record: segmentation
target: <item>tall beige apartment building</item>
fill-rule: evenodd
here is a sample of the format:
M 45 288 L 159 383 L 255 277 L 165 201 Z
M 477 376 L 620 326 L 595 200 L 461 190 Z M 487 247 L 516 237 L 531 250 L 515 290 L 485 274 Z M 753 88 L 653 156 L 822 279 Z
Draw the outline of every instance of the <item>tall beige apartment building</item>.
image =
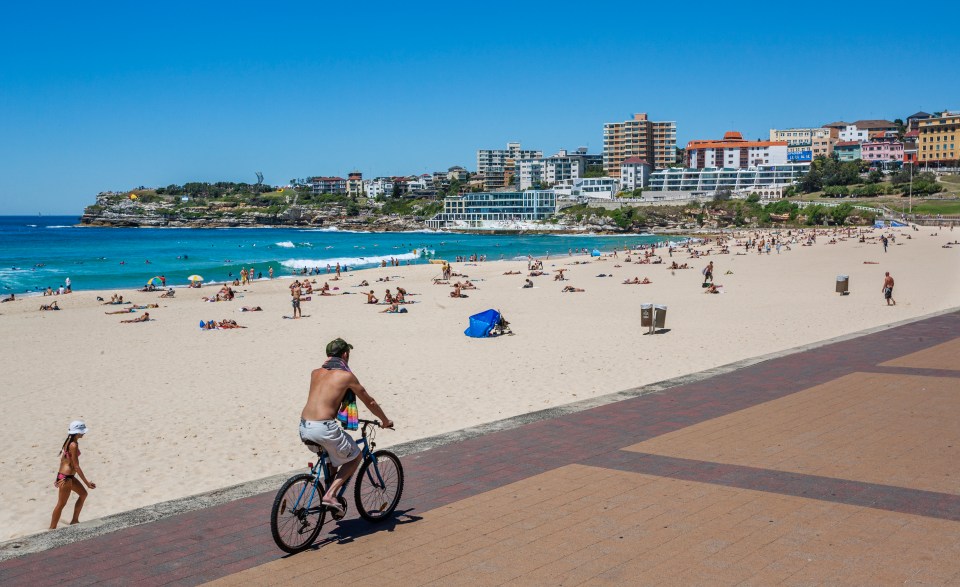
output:
M 604 138 L 603 157 L 604 167 L 608 176 L 619 177 L 621 165 L 627 158 L 638 157 L 649 163 L 656 169 L 665 169 L 676 161 L 676 123 L 672 121 L 659 122 L 649 120 L 646 113 L 636 113 L 632 120 L 604 124 Z

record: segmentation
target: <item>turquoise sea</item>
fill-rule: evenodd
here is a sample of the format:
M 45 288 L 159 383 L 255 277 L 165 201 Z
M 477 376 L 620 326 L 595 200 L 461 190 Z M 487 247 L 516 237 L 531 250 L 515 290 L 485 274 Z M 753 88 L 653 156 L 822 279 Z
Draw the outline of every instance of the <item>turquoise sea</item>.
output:
M 31 293 L 50 287 L 56 289 L 69 277 L 74 290 L 140 287 L 154 276 L 164 275 L 168 285 L 187 285 L 189 275 L 199 274 L 208 282 L 221 282 L 238 275 L 241 267 L 253 267 L 265 277 L 272 266 L 277 277 L 289 275 L 295 270 L 340 264 L 356 270 L 376 266 L 384 259 L 397 258 L 403 263 L 426 263 L 432 258 L 452 260 L 457 256 L 486 255 L 488 261 L 549 255 L 566 255 L 570 249 L 608 250 L 665 241 L 663 236 L 524 235 L 482 235 L 436 232 L 367 233 L 295 228 L 216 229 L 115 228 L 77 227 L 78 216 L 0 216 L 0 292 Z

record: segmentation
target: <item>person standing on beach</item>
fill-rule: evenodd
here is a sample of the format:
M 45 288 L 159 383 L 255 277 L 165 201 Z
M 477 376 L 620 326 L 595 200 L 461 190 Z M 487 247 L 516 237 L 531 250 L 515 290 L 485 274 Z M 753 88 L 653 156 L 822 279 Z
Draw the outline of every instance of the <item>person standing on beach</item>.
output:
M 269 279 L 271 279 L 272 280 L 274 276 L 274 271 L 272 266 L 270 266 L 268 272 Z
M 894 286 L 894 279 L 889 272 L 886 272 L 882 288 L 888 307 L 890 305 L 896 305 L 896 302 L 892 295 Z
M 301 291 L 299 283 L 295 283 L 295 287 L 292 287 L 291 290 L 293 313 L 292 319 L 296 319 L 301 317 L 300 300 L 301 295 Z
M 60 466 L 54 485 L 59 491 L 57 504 L 53 512 L 49 529 L 56 529 L 63 511 L 72 491 L 78 495 L 70 525 L 79 523 L 79 516 L 88 493 L 83 484 L 92 489 L 96 489 L 96 484 L 89 481 L 85 476 L 79 464 L 80 451 L 78 444 L 79 440 L 87 433 L 88 429 L 83 421 L 72 421 L 68 429 L 68 437 L 64 442 L 60 452 Z
M 704 283 L 712 282 L 713 278 L 713 272 L 714 266 L 712 261 L 710 261 L 703 271 L 704 279 Z
M 888 240 L 886 236 L 882 234 L 881 239 L 881 241 L 883 245 L 883 248 L 885 253 L 887 252 L 888 244 Z
M 356 398 L 360 399 L 363 403 L 381 422 L 381 427 L 387 429 L 393 428 L 393 424 L 376 401 L 363 387 L 348 366 L 352 346 L 341 338 L 336 338 L 326 346 L 327 359 L 320 368 L 312 372 L 307 401 L 302 411 L 299 429 L 300 439 L 320 445 L 328 453 L 335 476 L 321 500 L 321 505 L 342 516 L 346 509 L 337 499 L 337 492 L 352 475 L 360 462 L 362 452 L 352 437 L 345 433 L 340 423 L 344 418 L 338 417 L 344 405 L 347 412 L 345 424 L 349 424 L 350 412 L 356 415 Z

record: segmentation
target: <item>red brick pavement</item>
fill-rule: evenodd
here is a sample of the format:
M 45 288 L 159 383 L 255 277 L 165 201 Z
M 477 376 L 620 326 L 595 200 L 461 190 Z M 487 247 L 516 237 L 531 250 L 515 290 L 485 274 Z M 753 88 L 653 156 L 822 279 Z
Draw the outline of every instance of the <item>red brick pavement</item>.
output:
M 884 366 L 879 364 L 960 338 L 960 313 L 952 313 L 772 360 L 654 394 L 647 395 L 458 442 L 403 457 L 407 483 L 398 519 L 376 527 L 349 516 L 320 540 L 340 540 L 380 531 L 416 518 L 417 514 L 570 464 L 577 463 L 761 490 L 956 520 L 958 515 L 957 496 L 775 471 L 625 452 L 620 448 L 794 393 L 856 371 L 958 377 L 957 370 Z M 163 585 L 195 585 L 278 559 L 282 553 L 273 545 L 268 526 L 268 514 L 273 495 L 263 494 L 207 509 L 187 513 L 0 563 L 0 584 L 59 585 L 124 584 Z M 595 432 L 589 443 L 583 442 L 585 430 Z

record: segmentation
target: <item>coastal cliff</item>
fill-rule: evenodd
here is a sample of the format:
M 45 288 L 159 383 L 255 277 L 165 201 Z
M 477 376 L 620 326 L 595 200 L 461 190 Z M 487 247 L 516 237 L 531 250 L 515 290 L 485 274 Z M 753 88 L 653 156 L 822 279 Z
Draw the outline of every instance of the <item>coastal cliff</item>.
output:
M 345 196 L 321 196 L 318 202 L 311 197 L 292 190 L 281 190 L 254 196 L 246 194 L 217 197 L 206 197 L 158 194 L 153 190 L 135 190 L 122 193 L 101 193 L 96 198 L 96 203 L 86 207 L 80 221 L 81 225 L 116 227 L 178 227 L 201 228 L 242 227 L 304 227 L 372 231 L 399 231 L 423 229 L 425 220 L 437 212 L 438 204 L 432 201 L 411 200 L 390 204 L 363 199 L 352 199 Z

